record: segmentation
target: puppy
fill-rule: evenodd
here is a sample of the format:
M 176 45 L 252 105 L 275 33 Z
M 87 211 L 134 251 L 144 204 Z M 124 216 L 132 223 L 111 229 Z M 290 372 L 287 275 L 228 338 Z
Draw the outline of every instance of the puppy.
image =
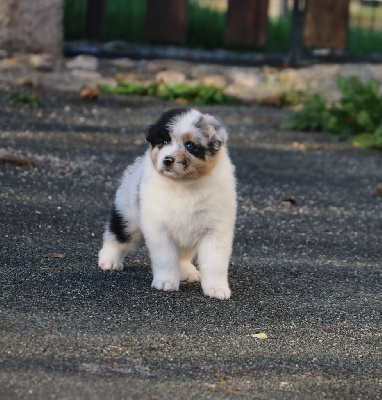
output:
M 229 261 L 231 253 L 236 211 L 236 197 L 234 169 L 227 152 L 226 143 L 228 135 L 226 128 L 212 116 L 189 108 L 175 108 L 164 113 L 155 124 L 150 127 L 146 139 L 150 144 L 146 153 L 127 168 L 117 191 L 112 212 L 103 237 L 103 246 L 99 254 L 99 265 L 102 269 L 118 271 L 123 269 L 123 260 L 127 252 L 134 251 L 144 241 L 150 253 L 153 276 L 152 287 L 159 290 L 170 291 L 178 291 L 180 281 L 195 282 L 200 281 L 205 295 L 220 299 L 228 299 L 231 294 L 227 278 Z M 197 252 L 199 270 L 191 263 Z

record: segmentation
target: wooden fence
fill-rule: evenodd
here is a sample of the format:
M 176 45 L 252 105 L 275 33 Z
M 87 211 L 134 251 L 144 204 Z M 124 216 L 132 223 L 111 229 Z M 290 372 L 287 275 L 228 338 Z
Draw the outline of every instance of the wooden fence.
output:
M 293 15 L 294 22 L 297 26 L 293 28 L 291 46 L 300 46 L 339 49 L 346 49 L 349 15 L 349 0 L 294 0 Z M 267 38 L 268 10 L 269 0 L 229 0 L 224 39 L 225 44 L 229 46 L 253 47 L 265 45 Z M 187 0 L 147 0 L 146 15 L 146 38 L 152 42 L 183 44 L 187 39 Z M 88 0 L 86 26 L 86 32 L 88 37 L 101 39 L 104 26 L 105 0 Z M 293 34 L 298 36 L 300 31 L 301 40 L 293 40 Z

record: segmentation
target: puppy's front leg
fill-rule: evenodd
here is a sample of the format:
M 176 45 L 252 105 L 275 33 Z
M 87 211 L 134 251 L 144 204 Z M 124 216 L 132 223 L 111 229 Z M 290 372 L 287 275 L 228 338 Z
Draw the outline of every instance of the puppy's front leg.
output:
M 151 287 L 159 290 L 170 291 L 179 291 L 180 276 L 178 251 L 174 243 L 162 232 L 158 232 L 157 234 L 149 236 L 154 236 L 145 242 L 149 251 L 152 265 L 153 279 Z
M 201 275 L 201 282 L 204 295 L 222 300 L 230 298 L 231 292 L 228 283 L 228 269 L 229 259 L 231 254 L 232 238 L 230 237 L 208 235 L 202 239 L 198 249 L 198 255 L 199 267 Z

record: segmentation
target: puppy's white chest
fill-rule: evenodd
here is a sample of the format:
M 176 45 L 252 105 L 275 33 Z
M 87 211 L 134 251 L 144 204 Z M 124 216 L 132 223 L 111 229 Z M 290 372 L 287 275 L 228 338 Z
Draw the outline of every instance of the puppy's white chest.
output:
M 160 230 L 164 234 L 168 234 L 178 247 L 184 249 L 191 249 L 196 248 L 202 238 L 213 226 L 209 205 L 201 198 L 199 194 L 191 191 L 171 190 L 153 185 L 142 186 L 141 211 L 141 217 L 142 227 L 145 235 L 149 235 L 153 232 Z
M 163 221 L 174 242 L 181 248 L 188 249 L 196 247 L 202 238 L 212 227 L 211 219 L 206 209 L 194 209 L 189 206 L 187 208 L 179 207 L 176 211 L 176 207 L 172 208 L 174 212 L 167 216 L 167 218 Z

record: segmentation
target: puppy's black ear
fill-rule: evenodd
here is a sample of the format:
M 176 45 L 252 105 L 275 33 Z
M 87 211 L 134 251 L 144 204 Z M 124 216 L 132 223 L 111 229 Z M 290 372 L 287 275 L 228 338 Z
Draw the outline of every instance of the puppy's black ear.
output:
M 146 140 L 154 146 L 155 146 L 155 144 L 159 143 L 160 137 L 160 130 L 156 124 L 149 126 L 147 133 Z
M 148 133 L 145 139 L 154 146 L 165 141 L 171 142 L 169 131 L 169 125 L 171 121 L 178 116 L 189 111 L 189 108 L 174 108 L 167 111 L 157 120 L 155 124 L 151 125 L 148 130 Z

